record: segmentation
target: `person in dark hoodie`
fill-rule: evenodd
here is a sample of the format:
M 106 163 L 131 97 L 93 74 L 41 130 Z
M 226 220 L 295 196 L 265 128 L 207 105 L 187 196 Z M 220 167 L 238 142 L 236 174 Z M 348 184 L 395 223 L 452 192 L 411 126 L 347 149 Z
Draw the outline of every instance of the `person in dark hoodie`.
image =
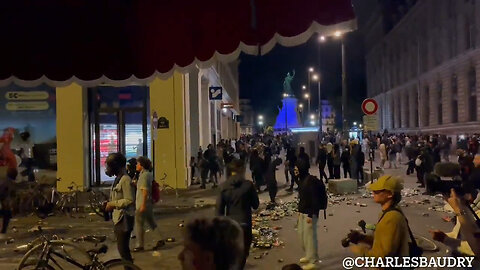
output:
M 296 164 L 299 170 L 299 178 L 298 180 L 300 184 L 306 176 L 307 176 L 310 168 L 310 159 L 309 155 L 305 152 L 305 148 L 304 147 L 300 147 L 299 149 L 299 153 L 298 158 Z
M 302 269 L 313 269 L 317 268 L 317 264 L 319 259 L 318 254 L 317 229 L 317 224 L 319 216 L 319 211 L 322 209 L 326 209 L 327 203 L 327 197 L 325 185 L 316 177 L 308 174 L 301 183 L 299 191 L 299 199 L 298 210 L 299 214 L 298 225 L 298 233 L 301 240 L 302 247 L 305 252 L 306 256 L 300 259 L 300 263 L 307 263 Z M 294 172 L 299 173 L 297 167 Z
M 240 270 L 244 268 L 251 244 L 252 240 L 252 209 L 257 209 L 259 206 L 259 199 L 255 188 L 252 182 L 245 179 L 245 164 L 240 160 L 234 160 L 229 165 L 229 171 L 231 175 L 223 185 L 219 196 L 217 200 L 216 209 L 216 214 L 220 216 L 226 216 L 234 220 L 239 223 L 243 230 L 244 236 L 244 256 Z
M 276 172 L 277 168 L 282 162 L 283 161 L 279 158 L 275 158 L 277 159 L 272 160 L 268 166 L 267 171 L 266 169 L 265 177 L 270 198 L 270 202 L 273 206 L 275 203 L 275 198 L 278 190 L 276 178 Z

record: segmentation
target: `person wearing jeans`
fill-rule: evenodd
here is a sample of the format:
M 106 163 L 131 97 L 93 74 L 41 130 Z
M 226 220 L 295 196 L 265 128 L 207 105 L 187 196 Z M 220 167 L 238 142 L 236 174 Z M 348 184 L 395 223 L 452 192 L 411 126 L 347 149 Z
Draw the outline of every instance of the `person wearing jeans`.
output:
M 319 262 L 317 236 L 317 226 L 319 213 L 320 209 L 326 209 L 327 200 L 326 189 L 322 181 L 316 177 L 308 174 L 301 183 L 299 191 L 299 200 L 298 209 L 299 215 L 297 223 L 298 233 L 302 247 L 306 256 L 300 259 L 300 263 L 305 264 L 301 269 L 313 269 L 317 268 Z M 295 173 L 298 174 L 298 170 L 295 166 Z
M 133 262 L 133 259 L 131 255 L 129 245 L 131 233 L 133 229 L 134 223 L 135 206 L 134 205 L 134 194 L 130 177 L 126 174 L 126 159 L 124 155 L 120 153 L 112 153 L 107 156 L 105 173 L 110 177 L 114 176 L 116 177 L 112 186 L 110 194 L 110 200 L 106 204 L 105 211 L 113 211 L 112 217 L 114 224 L 114 233 L 117 239 L 117 249 L 122 259 Z
M 305 252 L 306 256 L 300 259 L 300 263 L 308 263 L 307 265 L 313 264 L 314 266 L 319 260 L 318 252 L 317 231 L 318 215 L 311 215 L 311 217 L 307 214 L 299 213 L 298 228 L 297 228 L 302 248 Z M 305 267 L 302 269 L 314 269 L 310 268 Z

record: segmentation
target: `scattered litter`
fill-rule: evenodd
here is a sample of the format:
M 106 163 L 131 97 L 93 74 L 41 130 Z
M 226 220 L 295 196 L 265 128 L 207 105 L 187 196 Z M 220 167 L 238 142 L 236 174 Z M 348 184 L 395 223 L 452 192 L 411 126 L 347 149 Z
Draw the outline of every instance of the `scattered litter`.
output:
M 363 203 L 359 205 L 361 206 L 359 207 L 367 207 L 367 204 Z
M 452 220 L 453 219 L 449 216 L 446 216 L 442 217 L 442 220 L 446 222 L 451 222 Z
M 175 242 L 176 241 L 175 238 L 171 237 L 168 238 L 164 241 L 171 243 L 171 242 Z
M 15 242 L 14 238 L 9 238 L 5 243 L 6 245 L 11 244 Z
M 285 260 L 281 258 L 279 259 L 278 260 L 279 263 L 283 263 L 284 261 Z
M 333 213 L 329 213 L 328 216 L 333 216 Z
M 154 250 L 160 249 L 161 247 L 165 246 L 165 240 L 159 240 L 153 249 Z
M 429 217 L 429 214 L 427 213 L 423 213 L 422 216 L 425 217 Z
M 153 257 L 160 257 L 161 255 L 162 254 L 158 251 L 153 251 L 152 254 Z
M 357 213 L 360 213 L 360 210 L 356 210 Z
M 33 233 L 40 232 L 42 231 L 42 227 L 39 225 L 37 226 L 35 226 L 28 230 L 29 233 Z
M 18 231 L 18 229 L 14 226 L 11 228 L 12 232 L 17 233 Z

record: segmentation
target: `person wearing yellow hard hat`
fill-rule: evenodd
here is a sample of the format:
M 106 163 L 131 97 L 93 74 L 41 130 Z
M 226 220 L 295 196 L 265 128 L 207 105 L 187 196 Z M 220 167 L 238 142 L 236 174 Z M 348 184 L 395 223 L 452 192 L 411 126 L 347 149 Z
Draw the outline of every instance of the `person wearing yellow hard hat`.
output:
M 411 235 L 407 220 L 398 205 L 401 200 L 401 191 L 403 188 L 403 181 L 399 177 L 390 175 L 383 175 L 375 182 L 367 186 L 373 193 L 373 198 L 375 202 L 381 205 L 382 211 L 373 236 L 364 235 L 357 231 L 352 231 L 349 235 L 350 239 L 355 239 L 352 243 L 362 243 L 351 246 L 351 251 L 359 256 L 382 258 L 390 256 L 397 257 L 412 256 L 411 250 L 412 246 L 416 246 L 415 241 Z

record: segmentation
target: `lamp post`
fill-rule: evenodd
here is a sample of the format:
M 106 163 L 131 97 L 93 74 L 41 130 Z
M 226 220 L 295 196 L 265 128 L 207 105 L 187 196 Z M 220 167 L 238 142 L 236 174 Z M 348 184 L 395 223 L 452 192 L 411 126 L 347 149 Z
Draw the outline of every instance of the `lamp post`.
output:
M 285 93 L 283 95 L 284 99 L 283 97 L 283 103 L 285 114 L 285 131 L 287 134 L 288 130 L 288 117 L 286 103 L 285 99 L 289 96 L 287 95 L 289 94 Z
M 305 93 L 304 96 L 306 100 L 307 98 L 308 102 L 308 113 L 309 115 L 311 111 L 310 108 L 311 103 L 310 102 L 310 95 L 309 93 Z
M 320 86 L 321 80 L 319 75 L 315 74 L 313 76 L 313 80 L 316 81 L 317 81 L 318 87 L 318 116 L 319 130 L 319 134 L 322 134 L 322 127 L 323 123 L 322 116 L 322 109 L 321 94 L 321 90 Z
M 342 126 L 343 138 L 347 137 L 347 121 L 345 118 L 345 114 L 347 99 L 347 93 L 346 72 L 346 65 L 345 52 L 345 48 L 344 39 L 342 38 L 343 34 L 342 32 L 338 31 L 337 30 L 334 34 L 335 37 L 340 39 L 341 41 L 342 72 Z M 326 37 L 324 36 L 320 36 L 319 41 L 322 42 L 326 41 Z
M 310 86 L 311 80 L 311 75 L 314 71 L 314 68 L 313 67 L 309 67 L 308 72 L 308 81 L 307 92 L 310 96 L 311 88 L 311 84 Z M 308 113 L 310 113 L 310 106 L 308 109 Z
M 302 125 L 304 124 L 303 109 L 303 105 L 301 102 L 299 105 L 299 108 L 301 120 Z

